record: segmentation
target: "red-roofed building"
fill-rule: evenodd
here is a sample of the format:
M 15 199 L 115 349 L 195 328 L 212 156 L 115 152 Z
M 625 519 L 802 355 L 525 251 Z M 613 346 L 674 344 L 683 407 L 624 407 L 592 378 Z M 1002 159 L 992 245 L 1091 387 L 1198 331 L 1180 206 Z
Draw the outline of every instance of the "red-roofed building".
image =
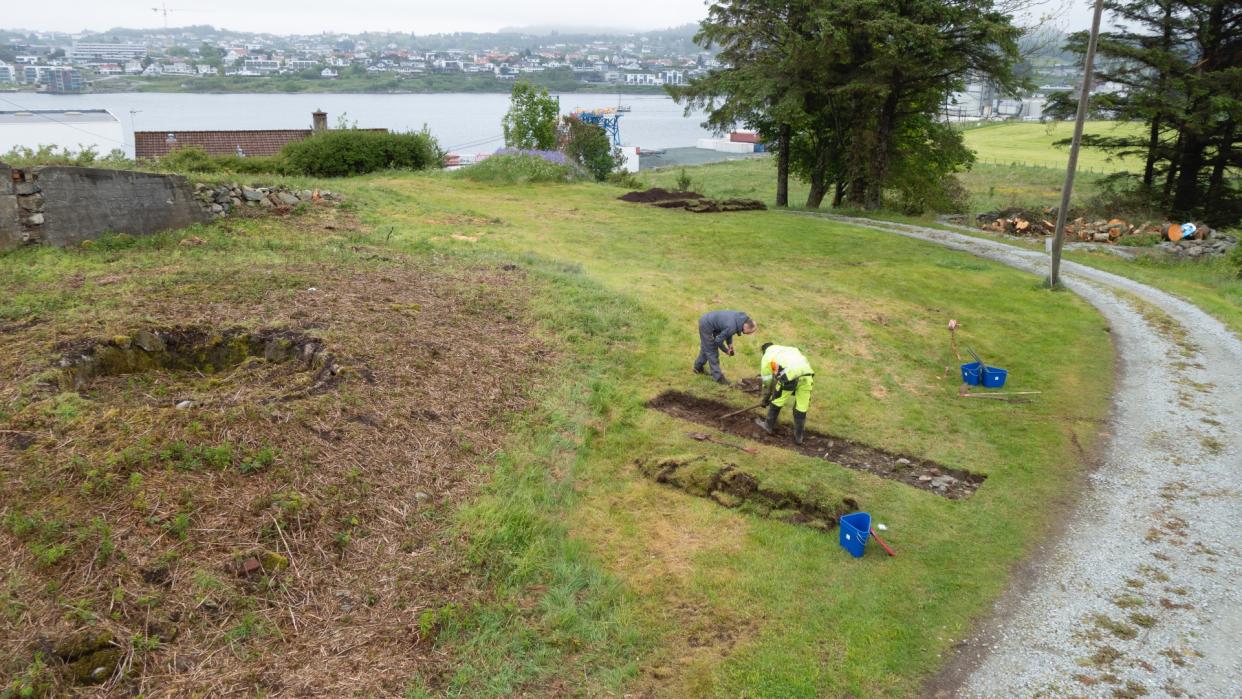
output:
M 308 138 L 317 131 L 327 129 L 327 115 L 323 112 L 315 112 L 313 116 L 315 129 L 263 130 L 166 131 L 139 131 L 134 133 L 135 157 L 139 159 L 159 159 L 179 147 L 199 147 L 214 156 L 264 157 L 276 155 L 285 145 Z M 387 132 L 387 129 L 366 129 L 372 131 Z

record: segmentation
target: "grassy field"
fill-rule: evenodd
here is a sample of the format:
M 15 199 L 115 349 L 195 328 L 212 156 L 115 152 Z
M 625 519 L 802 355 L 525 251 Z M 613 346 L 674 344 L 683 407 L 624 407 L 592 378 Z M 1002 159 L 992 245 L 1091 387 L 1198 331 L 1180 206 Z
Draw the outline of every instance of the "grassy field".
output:
M 937 247 L 829 222 L 766 212 L 703 216 L 619 202 L 620 189 L 599 185 L 488 186 L 443 174 L 376 176 L 331 183 L 358 212 L 226 222 L 140 242 L 0 256 L 0 334 L 6 391 L 0 431 L 48 430 L 31 447 L 0 439 L 12 492 L 4 513 L 62 512 L 61 526 L 37 531 L 10 517 L 0 534 L 12 558 L 4 636 L 14 648 L 46 631 L 108 628 L 133 660 L 129 691 L 194 686 L 195 678 L 264 694 L 317 677 L 331 687 L 352 677 L 351 662 L 371 668 L 354 687 L 384 694 L 471 696 L 651 693 L 667 696 L 910 697 L 1007 583 L 1009 574 L 1071 492 L 1108 406 L 1112 355 L 1105 323 L 1077 297 L 1040 291 L 1034 278 Z M 376 374 L 284 408 L 227 407 L 198 416 L 148 405 L 153 391 L 207 390 L 193 378 L 117 383 L 115 394 L 42 393 L 29 380 L 66 339 L 117 335 L 182 317 L 199 322 L 305 327 Z M 747 309 L 761 326 L 724 365 L 734 380 L 755 373 L 760 341 L 798 344 L 817 370 L 809 428 L 989 476 L 974 496 L 959 501 L 767 444 L 752 454 L 687 437 L 705 428 L 644 408 L 645 401 L 670 388 L 743 407 L 752 397 L 691 374 L 697 315 L 719 306 Z M 686 455 L 744 470 L 766 486 L 830 506 L 851 497 L 885 524 L 898 557 L 851 559 L 836 545 L 836 534 L 724 507 L 647 479 L 639 464 Z M 120 498 L 85 486 L 101 476 L 57 457 L 67 438 L 89 463 L 117 450 L 138 414 L 192 447 L 205 433 L 236 440 L 238 456 L 224 471 L 187 469 L 180 451 L 154 443 L 152 460 L 128 463 Z M 1011 372 L 1012 387 L 1045 391 L 1038 402 L 1014 405 L 957 398 L 956 360 L 943 326 L 958 318 L 967 344 Z M 48 592 L 71 568 L 36 557 L 67 530 L 85 562 L 105 526 L 118 552 L 59 592 Z M 228 551 L 244 543 L 249 526 L 261 544 L 288 553 L 293 565 L 256 587 L 233 574 Z M 179 636 L 138 633 L 180 600 L 190 605 Z M 138 570 L 158 556 L 171 571 L 168 592 L 147 593 Z M 243 467 L 266 439 L 276 449 L 270 469 Z M 48 670 L 8 663 L 6 683 Z M 408 505 L 425 488 L 438 505 L 424 514 Z M 290 487 L 304 495 L 301 518 L 288 515 Z M 218 495 L 198 498 L 174 487 L 182 479 Z M 146 491 L 155 511 L 131 512 Z M 429 405 L 453 421 L 427 422 Z
M 585 378 L 595 414 L 572 463 L 555 474 L 572 480 L 576 498 L 563 514 L 572 534 L 622 592 L 617 611 L 643 633 L 639 661 L 613 659 L 614 670 L 598 676 L 553 653 L 541 670 L 604 691 L 647 688 L 672 696 L 912 696 L 944 652 L 1002 587 L 1005 575 L 1065 493 L 1078 457 L 1071 442 L 1091 443 L 1106 405 L 1111 359 L 1101 321 L 1074 297 L 1040 292 L 1034 280 L 1003 268 L 923 245 L 829 223 L 762 213 L 713 217 L 645 208 L 614 201 L 617 191 L 595 186 L 536 186 L 500 189 L 439 178 L 375 180 L 363 191 L 376 218 L 395 229 L 394 241 L 447 254 L 545 260 L 626 303 L 588 311 L 558 291 L 540 305 L 549 318 L 584 312 L 601 318 L 549 338 L 568 351 L 608 352 L 594 333 L 629 327 L 622 344 L 602 338 L 619 355 Z M 752 455 L 687 439 L 692 426 L 643 409 L 643 402 L 673 387 L 737 404 L 748 399 L 690 374 L 697 314 L 721 306 L 745 308 L 763 328 L 725 368 L 735 378 L 753 373 L 760 340 L 792 342 L 807 350 L 821 377 L 809 427 L 990 475 L 987 483 L 971 500 L 958 502 L 771 447 Z M 836 547 L 835 539 L 806 528 L 737 513 L 641 478 L 634 462 L 689 453 L 733 464 L 767 482 L 830 502 L 851 496 L 887 524 L 900 558 L 851 561 Z M 975 405 L 957 398 L 944 324 L 950 316 L 968 324 L 975 349 L 1012 369 L 1016 385 L 1050 391 L 1038 405 Z M 538 648 L 495 645 L 497 621 L 489 616 L 487 644 L 467 625 L 460 640 L 470 659 L 462 677 L 494 677 L 521 656 L 540 669 Z M 500 497 L 472 513 L 488 524 L 503 519 L 510 504 Z M 597 664 L 600 647 L 588 645 L 582 656 Z M 594 635 L 607 626 L 586 625 L 582 632 Z M 538 478 L 547 466 L 531 463 Z
M 982 164 L 1045 167 L 1064 172 L 1068 161 L 1068 146 L 1053 146 L 1056 142 L 1073 137 L 1073 122 L 1058 121 L 1045 123 L 997 123 L 970 128 L 965 131 L 966 144 L 976 151 L 979 160 Z M 1141 170 L 1142 161 L 1114 158 L 1101 151 L 1085 148 L 1079 154 L 1079 171 L 1091 174 L 1106 174 L 1122 170 Z M 1141 126 L 1135 124 L 1099 121 L 1087 122 L 1084 133 L 1103 135 L 1128 135 L 1141 130 Z
M 1144 259 L 1134 262 L 1124 261 L 1106 253 L 1070 252 L 1068 258 L 1152 285 L 1188 299 L 1218 318 L 1236 332 L 1242 334 L 1242 281 L 1223 259 L 1205 261 Z M 957 176 L 971 195 L 970 219 L 977 213 L 1012 207 L 1038 210 L 1057 206 L 1064 175 L 1062 170 L 1049 168 L 980 164 Z M 695 190 L 714 197 L 752 197 L 771 203 L 775 196 L 775 165 L 772 159 L 756 159 L 685 168 Z M 1085 206 L 1099 191 L 1099 182 L 1105 175 L 1080 172 L 1076 178 L 1072 206 Z M 673 188 L 682 168 L 643 172 L 639 177 L 646 185 Z M 936 225 L 932 216 L 910 217 L 891 213 L 845 210 L 841 213 L 932 225 Z M 806 193 L 806 185 L 794 179 L 790 186 L 791 209 L 800 209 Z M 1000 132 L 1004 129 L 1029 129 L 1029 124 L 986 126 L 980 130 Z M 1031 240 L 1030 246 L 1039 246 L 1039 240 Z
M 957 175 L 970 194 L 972 213 L 1009 207 L 1040 208 L 1057 206 L 1064 173 L 1049 168 L 1000 165 L 977 163 L 970 170 Z M 728 162 L 683 168 L 692 181 L 694 190 L 712 197 L 733 197 L 756 198 L 771 204 L 775 198 L 775 161 L 768 158 Z M 1099 192 L 1098 182 L 1104 176 L 1086 173 L 1076 178 L 1073 206 L 1081 206 Z M 647 185 L 673 189 L 683 167 L 639 172 L 638 178 Z M 804 208 L 808 186 L 795 178 L 790 181 L 790 204 L 793 209 Z

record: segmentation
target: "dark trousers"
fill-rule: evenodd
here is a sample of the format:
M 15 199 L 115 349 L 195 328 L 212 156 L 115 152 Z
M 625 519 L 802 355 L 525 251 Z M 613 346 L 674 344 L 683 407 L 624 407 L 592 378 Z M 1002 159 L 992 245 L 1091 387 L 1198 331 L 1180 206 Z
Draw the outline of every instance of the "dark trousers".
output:
M 723 377 L 719 359 L 719 348 L 716 343 L 713 328 L 704 328 L 701 324 L 699 328 L 700 342 L 700 352 L 694 363 L 695 372 L 702 370 L 705 364 L 709 365 L 712 377 L 717 380 Z

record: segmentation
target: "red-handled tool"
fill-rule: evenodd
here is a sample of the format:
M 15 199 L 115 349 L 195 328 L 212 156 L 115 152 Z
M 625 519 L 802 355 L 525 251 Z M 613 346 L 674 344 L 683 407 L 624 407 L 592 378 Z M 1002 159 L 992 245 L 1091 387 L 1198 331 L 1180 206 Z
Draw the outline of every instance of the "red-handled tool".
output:
M 870 532 L 871 536 L 878 542 L 890 557 L 894 557 L 895 553 L 878 535 L 874 527 L 870 527 Z

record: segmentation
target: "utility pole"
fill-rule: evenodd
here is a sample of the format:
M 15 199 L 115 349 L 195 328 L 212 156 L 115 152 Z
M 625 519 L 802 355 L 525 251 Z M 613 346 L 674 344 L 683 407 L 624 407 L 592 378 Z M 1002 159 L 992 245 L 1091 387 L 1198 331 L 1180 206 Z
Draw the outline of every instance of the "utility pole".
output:
M 1085 60 L 1083 79 L 1076 115 L 1075 127 L 1070 150 L 1066 176 L 1059 207 L 1051 253 L 1049 284 L 1054 289 L 1059 286 L 1059 274 L 1064 238 L 1065 228 L 1086 114 L 1088 106 L 1093 75 L 1093 64 L 1098 41 L 1103 5 L 1103 0 L 1095 0 L 1093 19 Z

